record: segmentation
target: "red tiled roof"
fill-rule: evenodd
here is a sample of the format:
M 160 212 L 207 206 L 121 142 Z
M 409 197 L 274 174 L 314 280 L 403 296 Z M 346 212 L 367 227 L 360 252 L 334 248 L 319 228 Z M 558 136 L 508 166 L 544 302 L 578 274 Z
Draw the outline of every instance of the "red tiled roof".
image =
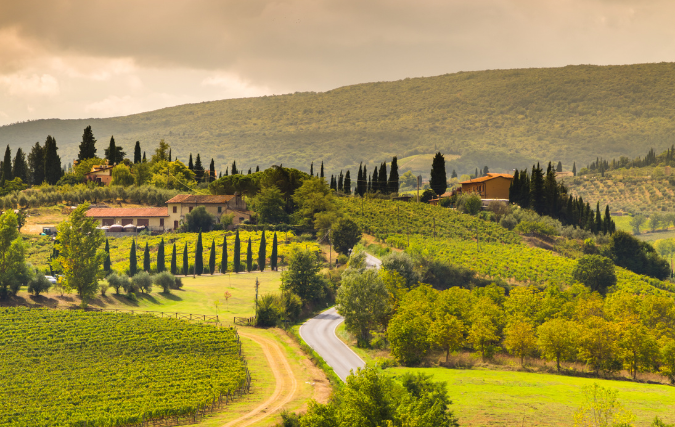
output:
M 464 184 L 477 183 L 484 182 L 493 179 L 501 177 L 509 179 L 513 179 L 513 176 L 509 174 L 493 173 L 488 173 L 487 176 L 473 179 L 466 181 L 460 183 L 460 184 Z
M 214 204 L 225 203 L 235 197 L 234 195 L 200 195 L 180 194 L 167 201 L 166 203 L 197 204 Z
M 92 208 L 87 211 L 86 216 L 97 218 L 142 217 L 167 217 L 169 216 L 167 208 L 161 208 L 163 207 L 156 208 Z

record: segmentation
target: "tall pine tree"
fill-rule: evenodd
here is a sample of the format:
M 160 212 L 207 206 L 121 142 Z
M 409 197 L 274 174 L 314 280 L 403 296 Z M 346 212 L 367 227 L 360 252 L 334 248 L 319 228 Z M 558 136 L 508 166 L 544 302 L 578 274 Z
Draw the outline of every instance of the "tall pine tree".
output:
M 110 255 L 109 242 L 107 238 L 106 237 L 105 251 L 106 257 L 104 261 L 103 269 L 106 275 L 106 276 L 110 274 L 111 270 L 111 264 Z
M 263 230 L 260 243 L 258 257 L 258 267 L 259 271 L 263 272 L 265 268 L 266 258 L 266 246 L 265 231 Z
M 377 166 L 375 166 L 373 171 L 371 185 L 371 189 L 373 193 L 377 193 L 379 190 L 379 185 L 378 170 Z
M 388 183 L 386 166 L 386 162 L 383 162 L 380 167 L 380 170 L 378 175 L 379 179 L 379 186 L 378 184 L 379 189 L 382 194 L 387 194 L 389 193 L 388 188 Z
M 343 188 L 344 178 L 342 170 L 341 169 L 339 176 L 337 186 L 337 190 L 341 192 L 343 192 Z
M 573 176 L 576 176 L 577 173 L 575 161 L 573 164 L 573 170 L 572 168 Z
M 312 176 L 314 176 L 313 167 L 313 162 L 311 162 L 310 169 L 310 176 L 314 177 Z
M 204 271 L 203 262 L 203 253 L 202 236 L 202 232 L 200 231 L 198 236 L 195 253 L 195 270 L 197 275 L 201 275 Z
M 14 178 L 20 178 L 24 184 L 29 183 L 29 175 L 28 166 L 26 162 L 25 154 L 21 148 L 18 148 L 15 156 L 12 173 Z
M 446 173 L 444 156 L 439 152 L 433 157 L 432 166 L 430 176 L 430 188 L 439 196 L 446 192 L 447 186 L 447 175 Z
M 105 157 L 108 162 L 108 164 L 112 165 L 121 163 L 126 155 L 121 146 L 117 146 L 114 139 L 114 136 L 111 136 L 110 144 L 108 148 L 104 150 Z
M 194 166 L 191 152 L 189 156 L 188 169 L 194 172 Z
M 84 130 L 81 142 L 79 148 L 78 161 L 80 161 L 96 157 L 96 152 L 95 143 L 97 142 L 94 136 L 92 131 L 91 126 L 87 126 Z
M 207 182 L 211 182 L 215 180 L 216 176 L 215 165 L 214 160 L 212 157 L 209 168 L 209 173 L 208 177 Z
M 134 164 L 137 164 L 142 162 L 142 157 L 140 143 L 139 141 L 136 141 L 134 151 Z
M 197 182 L 204 182 L 204 173 L 205 171 L 200 158 L 200 154 L 198 152 L 194 166 L 195 178 Z
M 227 247 L 227 243 L 226 236 L 224 236 L 223 241 L 222 247 L 221 264 L 220 272 L 222 273 L 226 273 L 227 271 L 228 258 Z
M 250 237 L 248 241 L 247 252 L 247 271 L 250 272 L 252 271 L 253 267 L 252 268 L 253 262 L 252 245 L 252 241 Z
M 216 259 L 215 254 L 216 252 L 215 239 L 212 239 L 212 244 L 209 259 L 209 271 L 211 275 L 213 275 L 215 271 Z
M 538 163 L 535 168 L 533 165 L 530 181 L 530 197 L 531 205 L 538 214 L 543 215 L 546 210 L 546 202 L 543 171 Z
M 277 241 L 277 234 L 275 231 L 273 238 L 272 250 L 270 258 L 270 268 L 273 272 L 277 270 L 277 258 L 278 254 Z
M 56 140 L 49 134 L 46 140 L 44 148 L 45 172 L 45 181 L 51 185 L 55 185 L 62 176 L 61 160 L 57 153 L 58 148 L 57 147 Z
M 235 175 L 239 174 L 239 172 L 236 166 L 236 161 L 233 161 L 231 168 L 231 175 Z
M 44 182 L 45 176 L 45 168 L 44 149 L 39 142 L 36 142 L 28 156 L 28 163 L 30 183 L 32 185 L 40 185 Z
M 129 258 L 130 265 L 129 270 L 129 275 L 132 277 L 137 274 L 138 270 L 137 264 L 138 262 L 136 250 L 136 243 L 133 239 L 132 241 Z
M 343 192 L 348 195 L 351 194 L 351 188 L 352 188 L 350 175 L 350 171 L 348 170 L 345 175 L 343 187 Z
M 357 180 L 355 190 L 355 194 L 360 195 L 358 196 L 363 196 L 364 191 L 362 190 L 363 186 L 363 181 L 362 164 L 360 163 L 358 172 L 357 173 Z
M 177 252 L 176 243 L 174 242 L 173 244 L 171 262 L 170 271 L 172 275 L 176 275 L 177 273 Z
M 146 243 L 144 252 L 143 263 L 143 270 L 147 272 L 150 272 L 151 267 L 150 258 L 149 247 L 147 241 Z
M 188 246 L 186 241 L 184 248 L 183 257 L 182 273 L 185 277 L 188 273 L 189 266 L 188 253 Z
M 234 250 L 233 256 L 234 272 L 238 274 L 241 270 L 240 265 L 240 249 L 241 251 L 240 244 L 241 246 L 240 241 L 239 233 L 238 228 L 235 233 Z
M 12 167 L 11 150 L 9 145 L 7 145 L 2 165 L 2 185 L 4 185 L 5 181 L 9 181 L 13 180 Z
M 165 248 L 164 239 L 162 238 L 159 245 L 157 253 L 157 271 L 158 273 L 163 272 L 166 270 L 165 265 Z
M 320 170 L 320 178 L 324 178 L 324 165 L 322 160 Z
M 399 175 L 397 162 L 397 158 L 398 157 L 394 156 L 391 163 L 391 168 L 389 177 L 388 184 L 389 193 L 393 193 L 395 194 L 399 192 Z

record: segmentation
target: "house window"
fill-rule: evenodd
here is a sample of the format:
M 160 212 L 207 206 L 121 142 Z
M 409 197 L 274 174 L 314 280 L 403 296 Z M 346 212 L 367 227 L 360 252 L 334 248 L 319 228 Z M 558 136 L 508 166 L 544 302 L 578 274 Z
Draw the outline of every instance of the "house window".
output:
M 174 230 L 177 230 L 178 228 L 179 223 L 178 221 L 174 221 Z
M 164 227 L 164 218 L 160 218 L 160 227 Z
M 177 206 L 173 206 L 173 213 L 177 213 Z
M 222 211 L 222 207 L 220 206 L 218 206 L 218 213 L 221 213 Z
M 189 207 L 189 211 L 190 213 L 193 209 L 193 207 Z

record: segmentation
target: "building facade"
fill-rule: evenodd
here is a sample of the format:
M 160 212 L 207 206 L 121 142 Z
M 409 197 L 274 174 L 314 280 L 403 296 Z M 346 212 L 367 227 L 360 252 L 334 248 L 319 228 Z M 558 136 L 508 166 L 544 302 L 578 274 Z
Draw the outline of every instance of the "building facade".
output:
M 151 207 L 149 208 L 92 208 L 87 211 L 86 215 L 100 221 L 100 226 L 125 225 L 145 226 L 152 231 L 166 231 L 169 217 L 166 208 L 157 208 Z
M 509 200 L 509 190 L 513 176 L 508 174 L 494 173 L 488 173 L 486 176 L 461 182 L 461 193 L 476 193 L 483 199 L 494 199 Z
M 231 195 L 194 195 L 185 194 L 178 195 L 166 202 L 171 229 L 177 229 L 184 217 L 195 208 L 201 206 L 205 207 L 206 211 L 212 215 L 218 220 L 225 214 L 233 214 L 233 224 L 238 224 L 246 220 L 250 220 L 251 215 L 247 210 L 246 204 L 239 194 Z

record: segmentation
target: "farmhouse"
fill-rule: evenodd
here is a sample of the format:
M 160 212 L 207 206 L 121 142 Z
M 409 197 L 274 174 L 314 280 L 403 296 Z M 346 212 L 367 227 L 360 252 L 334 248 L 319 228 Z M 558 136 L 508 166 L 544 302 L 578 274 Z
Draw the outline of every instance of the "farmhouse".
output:
M 198 206 L 202 206 L 218 220 L 225 214 L 233 214 L 233 224 L 238 224 L 245 220 L 250 220 L 251 214 L 247 209 L 246 204 L 238 194 L 232 195 L 195 195 L 183 194 L 174 197 L 166 202 L 167 207 L 127 208 L 92 208 L 88 210 L 86 215 L 100 221 L 100 226 L 108 226 L 117 225 L 126 226 L 133 225 L 139 227 L 145 226 L 152 231 L 169 231 L 178 229 L 185 216 Z
M 87 181 L 91 181 L 108 186 L 112 180 L 112 170 L 115 165 L 109 165 L 106 160 L 106 164 L 100 165 L 94 165 L 91 170 L 91 171 L 84 175 Z
M 509 189 L 513 176 L 509 174 L 493 173 L 488 173 L 486 176 L 461 182 L 461 193 L 478 193 L 482 199 L 509 199 Z

